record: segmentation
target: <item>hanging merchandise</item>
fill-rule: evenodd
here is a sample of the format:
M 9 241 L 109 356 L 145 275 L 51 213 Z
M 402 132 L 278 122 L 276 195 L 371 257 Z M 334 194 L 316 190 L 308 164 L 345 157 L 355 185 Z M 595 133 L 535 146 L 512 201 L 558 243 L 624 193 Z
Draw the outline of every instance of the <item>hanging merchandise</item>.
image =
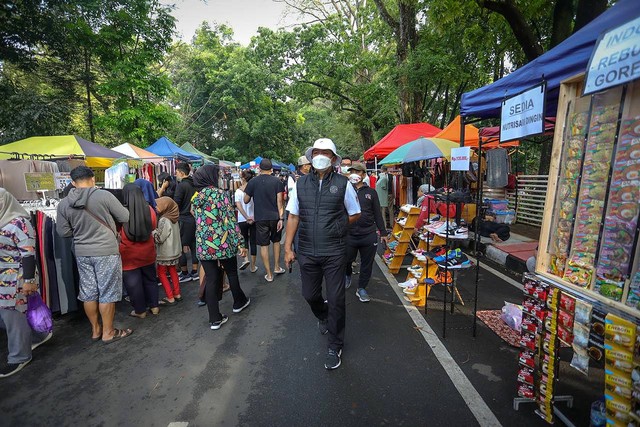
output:
M 508 185 L 508 176 L 509 172 L 507 154 L 507 150 L 502 148 L 496 148 L 498 149 L 493 149 L 486 152 L 487 166 L 487 186 L 491 188 L 502 188 Z

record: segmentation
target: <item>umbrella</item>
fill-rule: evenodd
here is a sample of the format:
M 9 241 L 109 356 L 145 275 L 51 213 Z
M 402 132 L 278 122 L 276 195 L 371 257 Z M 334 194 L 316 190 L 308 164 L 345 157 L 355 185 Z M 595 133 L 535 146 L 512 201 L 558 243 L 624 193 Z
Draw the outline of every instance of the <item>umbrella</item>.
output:
M 401 146 L 392 152 L 382 160 L 378 164 L 396 164 L 444 157 L 450 159 L 451 148 L 455 148 L 459 147 L 459 143 L 444 139 L 438 138 L 426 138 L 422 137 Z

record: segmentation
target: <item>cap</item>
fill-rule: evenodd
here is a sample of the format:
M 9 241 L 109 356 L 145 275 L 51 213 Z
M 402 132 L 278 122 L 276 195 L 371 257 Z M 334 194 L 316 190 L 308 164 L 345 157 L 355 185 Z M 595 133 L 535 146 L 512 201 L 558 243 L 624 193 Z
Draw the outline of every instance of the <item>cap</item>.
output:
M 267 158 L 263 158 L 260 162 L 259 166 L 261 170 L 271 170 L 273 167 L 271 160 Z
M 308 160 L 311 162 L 313 149 L 330 150 L 335 154 L 337 158 L 333 165 L 333 166 L 337 166 L 341 164 L 342 159 L 337 153 L 335 145 L 331 139 L 327 138 L 320 138 L 314 142 L 313 146 L 307 149 L 305 155 Z
M 297 164 L 298 166 L 302 166 L 308 164 L 310 164 L 310 162 L 307 158 L 306 156 L 300 156 L 298 159 Z
M 348 170 L 355 170 L 363 172 L 366 172 L 366 170 L 365 166 L 361 163 L 353 163 L 352 165 L 348 166 Z

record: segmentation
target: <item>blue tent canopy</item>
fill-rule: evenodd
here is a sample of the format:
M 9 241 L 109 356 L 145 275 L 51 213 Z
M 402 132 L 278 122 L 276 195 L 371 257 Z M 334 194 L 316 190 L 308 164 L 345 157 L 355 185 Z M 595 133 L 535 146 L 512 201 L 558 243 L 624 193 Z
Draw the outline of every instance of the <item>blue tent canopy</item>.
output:
M 273 168 L 275 170 L 287 169 L 289 167 L 288 166 L 282 163 L 275 160 L 271 159 Z M 252 160 L 257 166 L 261 162 L 263 158 L 259 156 Z M 250 168 L 250 162 L 240 165 L 240 169 L 246 169 Z
M 463 94 L 461 104 L 461 115 L 467 117 L 487 118 L 500 116 L 501 104 L 505 98 L 518 94 L 542 81 L 543 74 L 547 82 L 546 105 L 546 113 L 548 117 L 556 115 L 560 84 L 563 80 L 586 71 L 591 54 L 599 35 L 606 30 L 616 27 L 640 16 L 640 0 L 619 0 L 618 2 L 580 30 L 549 51 L 503 78 L 489 85 Z
M 202 156 L 196 155 L 192 153 L 186 151 L 182 149 L 170 141 L 167 137 L 163 136 L 150 146 L 145 149 L 159 156 L 168 157 L 176 157 L 176 156 L 185 158 L 189 160 L 202 160 Z

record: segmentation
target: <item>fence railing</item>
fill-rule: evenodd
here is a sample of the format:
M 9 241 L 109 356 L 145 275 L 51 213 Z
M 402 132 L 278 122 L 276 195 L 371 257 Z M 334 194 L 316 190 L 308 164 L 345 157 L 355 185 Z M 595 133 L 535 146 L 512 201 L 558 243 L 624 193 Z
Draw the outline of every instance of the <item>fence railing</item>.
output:
M 515 190 L 493 189 L 485 187 L 483 193 L 483 198 L 506 198 L 509 202 L 509 208 L 516 210 L 516 222 L 540 227 L 542 224 L 542 219 L 543 215 L 548 183 L 548 175 L 519 175 L 517 183 L 517 195 Z

